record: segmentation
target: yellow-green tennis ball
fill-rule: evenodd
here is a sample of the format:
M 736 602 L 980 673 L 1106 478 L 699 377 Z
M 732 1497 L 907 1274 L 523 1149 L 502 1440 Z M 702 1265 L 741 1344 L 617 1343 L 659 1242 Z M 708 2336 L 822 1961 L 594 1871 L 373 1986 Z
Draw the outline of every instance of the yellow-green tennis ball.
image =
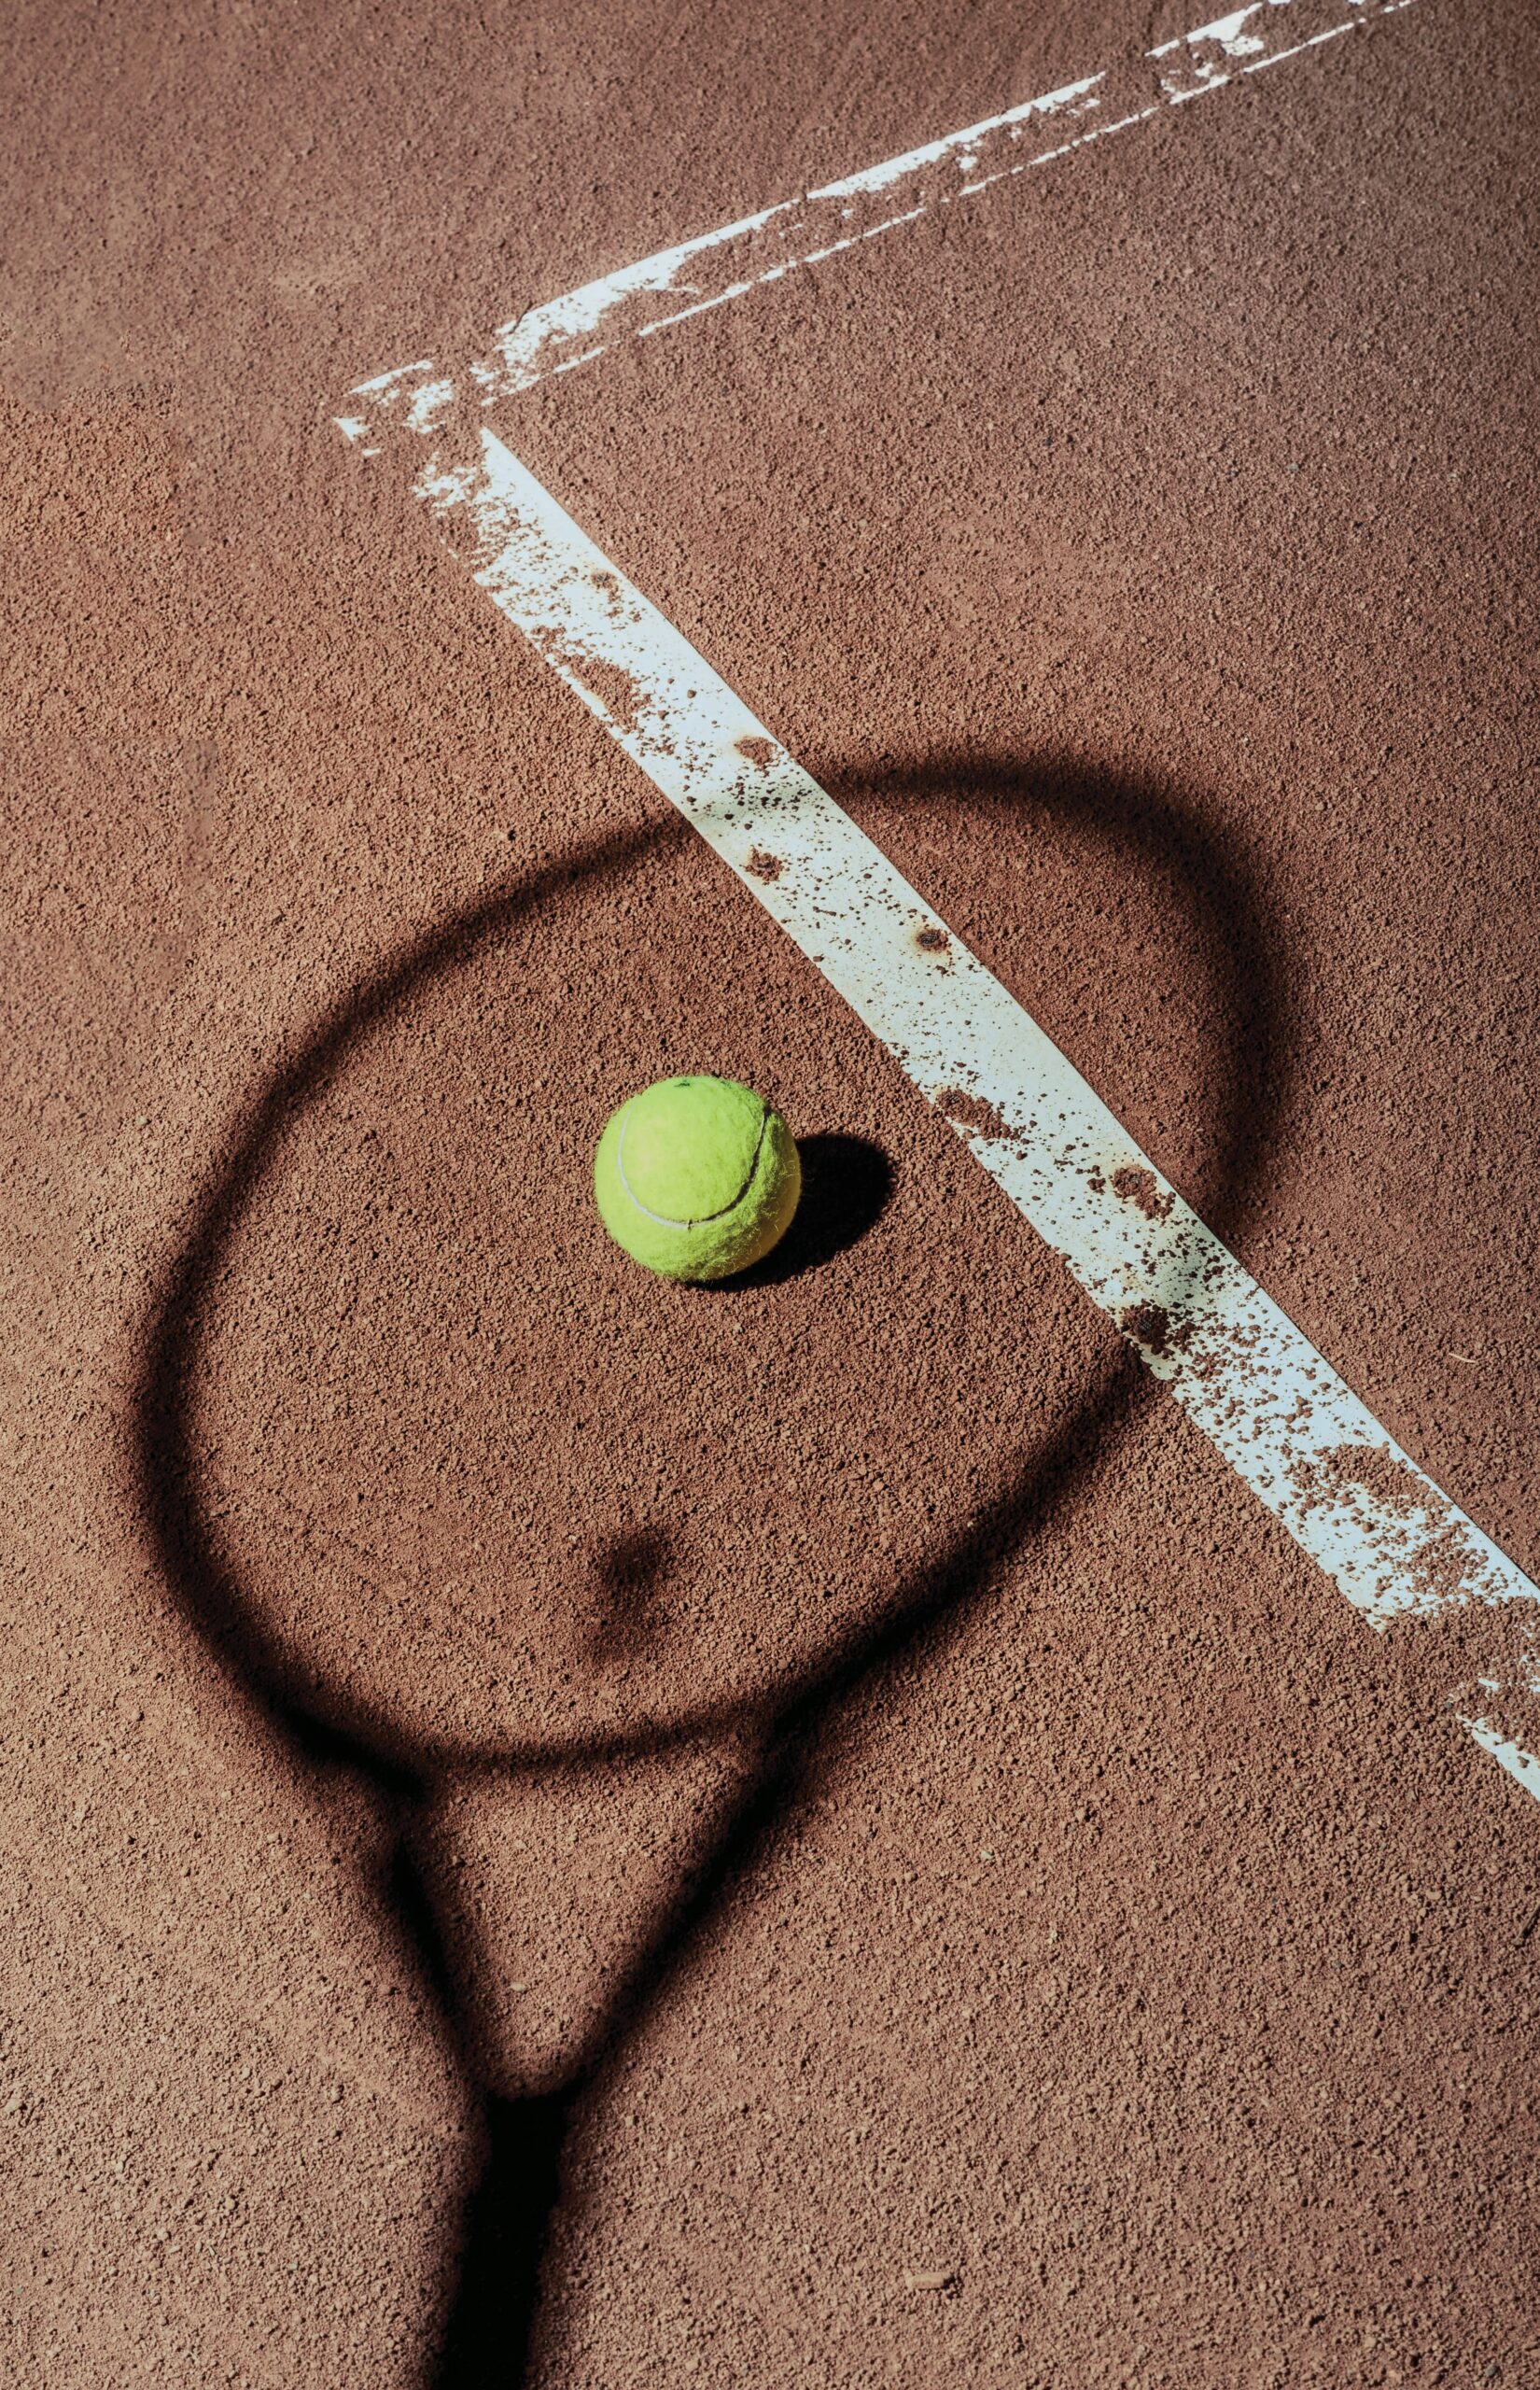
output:
M 634 1096 L 611 1116 L 599 1141 L 595 1160 L 595 1193 L 606 1229 L 629 1255 L 655 1272 L 686 1281 L 710 1281 L 745 1270 L 770 1251 L 789 1226 L 800 1198 L 801 1177 L 797 1148 L 785 1121 L 752 1090 L 730 1079 L 682 1076 L 660 1081 Z

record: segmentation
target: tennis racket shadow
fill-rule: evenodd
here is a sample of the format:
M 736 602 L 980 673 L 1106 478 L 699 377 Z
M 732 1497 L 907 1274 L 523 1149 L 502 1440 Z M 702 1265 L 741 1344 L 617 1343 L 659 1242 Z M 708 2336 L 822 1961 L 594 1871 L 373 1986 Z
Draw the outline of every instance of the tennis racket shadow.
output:
M 673 821 L 591 844 L 553 865 L 513 880 L 394 956 L 336 1005 L 257 1094 L 170 1259 L 145 1329 L 133 1425 L 145 1523 L 161 1578 L 260 1717 L 275 1750 L 301 1781 L 343 1775 L 369 1787 L 388 1822 L 388 1855 L 374 1887 L 431 2002 L 439 2032 L 482 2110 L 481 2158 L 445 2266 L 445 2324 L 425 2376 L 439 2390 L 525 2383 L 540 2362 L 541 2266 L 564 2196 L 561 2158 L 575 2118 L 604 2101 L 609 2079 L 733 1891 L 760 1866 L 823 1759 L 825 1735 L 853 1694 L 879 1689 L 886 1671 L 938 1659 L 981 1602 L 1090 1480 L 1110 1442 L 1131 1432 L 1159 1392 L 1126 1346 L 1110 1354 L 1068 1415 L 1046 1425 L 1005 1466 L 992 1497 L 893 1583 L 878 1620 L 846 1638 L 764 1700 L 558 1750 L 465 1753 L 460 1764 L 508 1780 L 559 1778 L 681 1750 L 705 1734 L 735 1738 L 742 1760 L 692 1858 L 636 1930 L 601 2013 L 566 2055 L 558 2081 L 533 2096 L 509 2099 L 489 2083 L 466 1991 L 483 1960 L 427 1832 L 438 1762 L 370 1719 L 317 1699 L 312 1681 L 289 1666 L 228 1559 L 203 1499 L 192 1431 L 192 1385 L 215 1291 L 246 1207 L 276 1164 L 283 1131 L 298 1110 L 335 1084 L 371 1031 L 561 895 L 580 893 L 691 835 Z M 1291 1069 L 1281 929 L 1235 836 L 1199 799 L 1175 788 L 1062 760 L 968 753 L 842 773 L 835 791 L 860 813 L 924 814 L 939 806 L 987 836 L 1068 827 L 1135 869 L 1157 869 L 1190 892 L 1192 933 L 1209 974 L 1214 1036 L 1205 1073 L 1210 1166 L 1191 1194 L 1212 1225 L 1232 1236 L 1255 1203 Z M 847 1250 L 879 1217 L 892 1184 L 888 1160 L 865 1143 L 834 1133 L 805 1142 L 809 1213 L 800 1230 L 747 1278 L 771 1286 Z M 649 1574 L 666 1555 L 642 1549 L 623 1554 L 628 1599 L 646 1608 Z M 709 1299 L 731 1301 L 733 1281 Z

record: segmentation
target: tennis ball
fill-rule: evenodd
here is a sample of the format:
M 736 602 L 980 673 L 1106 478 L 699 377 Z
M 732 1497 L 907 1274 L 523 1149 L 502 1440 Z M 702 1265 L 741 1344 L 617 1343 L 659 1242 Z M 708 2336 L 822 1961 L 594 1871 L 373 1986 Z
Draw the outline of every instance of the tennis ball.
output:
M 710 1281 L 746 1269 L 771 1250 L 789 1226 L 800 1197 L 801 1176 L 796 1146 L 784 1120 L 754 1090 L 735 1081 L 708 1076 L 679 1076 L 656 1082 L 631 1098 L 611 1116 L 599 1141 L 595 1160 L 595 1189 L 599 1211 L 609 1234 L 631 1257 L 660 1274 L 686 1281 Z

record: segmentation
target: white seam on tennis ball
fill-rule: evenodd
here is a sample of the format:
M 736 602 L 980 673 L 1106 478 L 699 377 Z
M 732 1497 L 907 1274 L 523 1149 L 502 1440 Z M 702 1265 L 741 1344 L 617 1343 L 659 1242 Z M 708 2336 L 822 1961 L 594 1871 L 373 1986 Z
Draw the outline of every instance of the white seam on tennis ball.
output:
M 883 854 L 500 442 L 483 429 L 478 463 L 450 469 L 436 458 L 416 485 L 483 588 L 869 1026 L 1220 1453 L 1351 1602 L 1377 1626 L 1474 1605 L 1540 1601 L 1533 1583 L 1411 1460 L 1323 1358 L 1192 1210 L 1022 1006 L 935 916 Z M 1496 1733 L 1480 1703 L 1462 1693 L 1461 1722 L 1530 1790 L 1540 1788 L 1540 1763 Z M 1508 1682 L 1527 1694 L 1540 1694 L 1540 1667 L 1527 1649 Z
M 624 1141 L 630 1115 L 630 1105 L 623 1107 L 616 1149 L 617 1173 L 628 1197 L 637 1209 L 656 1224 L 674 1230 L 687 1230 L 725 1217 L 742 1202 L 753 1182 L 770 1118 L 770 1107 L 762 1103 L 762 1114 L 756 1143 L 748 1172 L 738 1190 L 729 1202 L 714 1213 L 685 1220 L 674 1219 L 652 1211 L 637 1194 L 626 1176 L 623 1165 Z

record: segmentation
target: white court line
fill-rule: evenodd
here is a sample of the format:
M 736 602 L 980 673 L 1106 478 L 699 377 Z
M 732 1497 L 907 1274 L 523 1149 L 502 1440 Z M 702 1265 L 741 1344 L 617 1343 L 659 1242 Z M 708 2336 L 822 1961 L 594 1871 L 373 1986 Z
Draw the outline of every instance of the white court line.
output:
M 483 428 L 477 462 L 454 468 L 436 459 L 417 485 L 473 577 L 867 1024 L 1218 1450 L 1344 1595 L 1376 1627 L 1477 1604 L 1540 1601 L 1536 1587 L 1420 1469 L 1169 1183 L 1043 1032 L 687 641 L 612 564 L 498 439 Z M 1540 1660 L 1530 1650 L 1460 1687 L 1462 1722 L 1538 1798 L 1540 1762 L 1486 1723 L 1480 1693 L 1540 1692 Z
M 478 582 L 874 1031 L 1215 1446 L 1351 1603 L 1379 1627 L 1458 1608 L 1540 1602 L 1538 1589 L 1415 1464 L 1177 1193 L 1016 1001 L 951 934 L 876 849 L 494 435 L 483 429 L 469 464 L 435 455 L 416 484 Z M 1280 48 L 1262 37 L 1284 7 L 1295 34 L 1307 17 L 1300 0 L 1253 0 L 1253 5 L 1149 56 L 1181 53 L 1185 75 L 1162 95 L 1173 103 L 1323 44 L 1408 0 L 1390 0 Z M 1540 1666 L 1528 1623 L 1522 1653 L 1475 1675 L 1453 1697 L 1476 1741 L 1539 1798 L 1540 1760 L 1487 1722 L 1485 1694 L 1540 1692 Z M 1094 78 L 826 191 L 890 190 L 916 163 L 962 165 L 977 189 L 983 136 L 1085 101 Z M 579 293 L 544 313 L 552 339 L 585 332 L 634 290 L 679 290 L 656 260 Z M 372 386 L 417 431 L 434 429 L 455 395 L 427 362 Z M 663 255 L 665 263 L 757 232 L 778 211 Z M 599 352 L 591 347 L 505 381 L 505 393 Z M 740 275 L 697 303 L 709 306 L 753 286 Z M 823 255 L 905 218 L 884 214 L 879 224 L 829 245 Z M 368 438 L 366 418 L 342 420 L 350 438 Z
M 1031 168 L 1043 166 L 1183 104 L 1407 7 L 1412 0 L 1251 0 L 1223 18 L 945 136 L 656 253 L 517 316 L 494 332 L 492 351 L 454 375 L 428 358 L 369 378 L 349 394 L 354 407 L 337 422 L 355 443 L 372 442 L 390 421 L 418 433 L 436 429 L 464 399 L 488 404 L 595 360 L 626 338 L 646 338 Z

